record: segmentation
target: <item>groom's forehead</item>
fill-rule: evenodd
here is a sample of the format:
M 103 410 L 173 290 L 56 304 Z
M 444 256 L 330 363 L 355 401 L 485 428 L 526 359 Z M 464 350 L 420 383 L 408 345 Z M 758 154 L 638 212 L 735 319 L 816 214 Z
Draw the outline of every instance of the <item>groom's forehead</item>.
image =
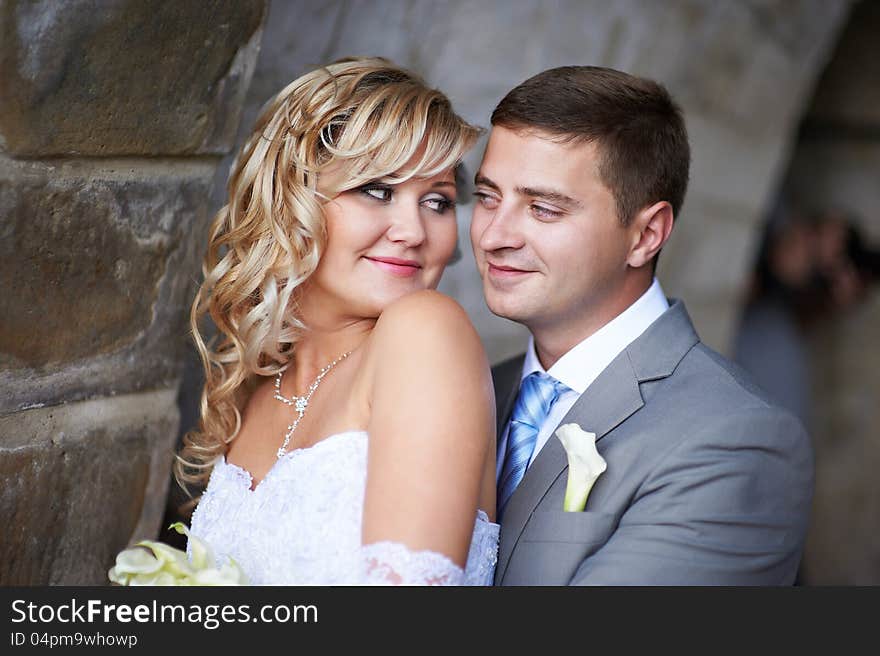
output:
M 597 145 L 593 142 L 567 140 L 538 130 L 514 129 L 497 126 L 492 129 L 480 166 L 475 175 L 475 184 L 486 186 L 502 192 L 519 191 L 525 193 L 535 190 L 553 190 L 573 197 L 580 188 L 592 186 L 598 179 L 599 154 Z

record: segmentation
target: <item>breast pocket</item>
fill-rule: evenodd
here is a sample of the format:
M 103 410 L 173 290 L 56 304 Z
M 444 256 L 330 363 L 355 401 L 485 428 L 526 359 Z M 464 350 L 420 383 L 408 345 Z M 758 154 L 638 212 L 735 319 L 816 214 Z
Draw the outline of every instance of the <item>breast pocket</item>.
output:
M 569 512 L 553 510 L 555 511 L 535 511 L 525 525 L 520 541 L 531 542 L 557 542 L 590 544 L 606 542 L 617 524 L 616 517 L 612 514 L 597 512 Z
M 608 541 L 617 525 L 617 518 L 611 514 L 592 512 L 536 511 L 530 517 L 512 554 L 502 583 L 510 585 L 567 585 L 582 562 Z

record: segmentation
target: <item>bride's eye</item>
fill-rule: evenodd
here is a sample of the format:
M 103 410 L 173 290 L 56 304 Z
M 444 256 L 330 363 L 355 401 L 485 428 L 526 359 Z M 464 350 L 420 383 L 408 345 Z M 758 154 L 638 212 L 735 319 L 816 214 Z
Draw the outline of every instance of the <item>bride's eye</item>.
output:
M 365 195 L 382 202 L 389 202 L 393 195 L 393 191 L 391 187 L 387 185 L 373 184 L 369 184 L 363 186 L 358 189 L 359 192 Z
M 421 205 L 439 214 L 442 214 L 455 206 L 455 202 L 447 197 L 437 194 L 439 195 L 432 195 L 425 198 L 421 201 Z

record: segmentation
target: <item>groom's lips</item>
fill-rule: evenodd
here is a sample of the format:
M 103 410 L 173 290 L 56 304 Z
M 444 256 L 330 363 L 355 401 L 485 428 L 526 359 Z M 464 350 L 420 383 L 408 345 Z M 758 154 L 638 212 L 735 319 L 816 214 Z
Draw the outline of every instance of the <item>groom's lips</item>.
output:
M 381 269 L 397 277 L 409 277 L 414 275 L 422 267 L 416 261 L 390 257 L 365 257 L 371 262 Z
M 521 269 L 504 265 L 497 265 L 487 261 L 488 274 L 493 278 L 507 280 L 514 280 L 534 271 Z

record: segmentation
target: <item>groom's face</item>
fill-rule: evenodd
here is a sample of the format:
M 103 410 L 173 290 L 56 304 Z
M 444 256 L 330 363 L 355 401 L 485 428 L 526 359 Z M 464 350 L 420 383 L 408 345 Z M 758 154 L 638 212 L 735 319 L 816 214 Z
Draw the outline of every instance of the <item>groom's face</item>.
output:
M 602 316 L 621 289 L 627 269 L 626 259 L 632 236 L 617 218 L 613 195 L 598 176 L 598 148 L 592 143 L 560 143 L 547 134 L 494 127 L 476 181 L 478 199 L 471 224 L 471 238 L 487 304 L 493 313 L 521 323 L 534 330 L 543 328 L 579 330 L 594 321 L 600 325 L 609 319 Z

